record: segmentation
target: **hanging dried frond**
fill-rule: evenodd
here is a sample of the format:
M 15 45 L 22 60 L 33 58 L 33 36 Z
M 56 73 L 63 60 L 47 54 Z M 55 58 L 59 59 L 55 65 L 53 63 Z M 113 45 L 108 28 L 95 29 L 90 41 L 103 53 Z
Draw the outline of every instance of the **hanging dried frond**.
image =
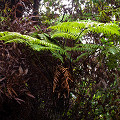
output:
M 69 97 L 70 87 L 69 88 L 69 83 L 70 81 L 73 82 L 70 72 L 69 73 L 68 68 L 64 68 L 62 65 L 58 65 L 56 68 L 55 75 L 54 74 L 53 88 L 53 92 L 57 92 L 58 96 L 59 99 L 61 96 L 64 96 L 64 98 Z

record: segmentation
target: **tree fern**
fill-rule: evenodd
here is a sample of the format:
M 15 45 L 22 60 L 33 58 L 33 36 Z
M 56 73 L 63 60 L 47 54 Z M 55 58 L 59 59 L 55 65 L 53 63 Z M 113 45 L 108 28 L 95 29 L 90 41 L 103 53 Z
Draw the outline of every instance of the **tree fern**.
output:
M 71 60 L 73 61 L 71 57 L 71 51 L 75 51 L 85 53 L 83 52 L 87 53 L 79 56 L 78 56 L 76 61 L 85 55 L 86 56 L 95 53 L 98 48 L 101 52 L 99 52 L 108 56 L 111 54 L 115 55 L 116 54 L 120 51 L 118 44 L 119 44 L 118 42 L 116 47 L 114 44 L 109 44 L 110 39 L 112 41 L 119 39 L 120 33 L 120 29 L 118 25 L 113 23 L 109 23 L 105 24 L 106 23 L 101 23 L 89 21 L 82 21 L 78 22 L 66 22 L 58 24 L 59 25 L 48 27 L 50 28 L 54 30 L 55 30 L 55 33 L 51 32 L 51 37 L 47 34 L 41 34 L 40 37 L 41 39 L 34 38 L 30 36 L 26 35 L 23 35 L 19 33 L 13 32 L 0 32 L 0 40 L 2 40 L 6 42 L 7 43 L 15 42 L 18 43 L 23 43 L 29 46 L 34 50 L 39 51 L 44 51 L 46 50 L 51 51 L 52 55 L 58 58 L 63 62 L 63 56 L 66 56 L 66 58 Z M 94 35 L 96 34 L 98 38 L 100 39 L 98 40 L 102 42 L 98 44 L 94 43 L 93 44 L 89 43 L 83 44 L 79 42 L 84 40 L 82 40 L 84 36 L 88 36 L 89 34 Z M 63 48 L 61 44 L 57 39 L 58 37 L 62 38 L 69 39 L 74 41 L 72 47 L 65 46 L 67 45 L 65 44 Z M 105 39 L 102 39 L 100 36 L 101 33 L 102 35 Z M 107 44 L 105 43 L 104 42 L 108 41 Z M 88 39 L 93 39 L 91 38 L 90 38 Z

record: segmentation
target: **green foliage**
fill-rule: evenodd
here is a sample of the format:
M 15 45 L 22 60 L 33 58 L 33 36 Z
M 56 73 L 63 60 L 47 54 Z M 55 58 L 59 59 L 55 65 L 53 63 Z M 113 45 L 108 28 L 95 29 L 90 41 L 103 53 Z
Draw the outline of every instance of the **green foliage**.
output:
M 47 41 L 44 40 L 46 39 L 42 40 L 35 38 L 32 37 L 27 35 L 23 35 L 19 33 L 15 32 L 0 32 L 0 40 L 6 41 L 4 42 L 7 43 L 13 43 L 11 42 L 19 43 L 23 43 L 27 45 L 28 46 L 29 46 L 34 50 L 39 51 L 43 51 L 47 50 L 48 52 L 48 50 L 52 52 L 54 56 L 60 57 L 59 58 L 62 62 L 63 60 L 63 59 L 61 55 L 64 54 L 65 51 L 59 46 Z
M 102 23 L 91 21 L 82 21 L 78 22 L 66 22 L 58 24 L 59 25 L 48 27 L 55 31 L 54 35 L 53 33 L 51 37 L 52 38 L 56 39 L 59 38 L 70 39 L 74 41 L 74 45 L 71 47 L 67 47 L 66 45 L 65 50 L 68 51 L 74 51 L 85 52 L 90 53 L 88 55 L 92 54 L 96 54 L 98 56 L 104 56 L 105 54 L 106 58 L 105 59 L 107 64 L 109 67 L 109 69 L 111 65 L 112 65 L 114 69 L 116 66 L 116 65 L 119 66 L 119 57 L 116 58 L 116 55 L 120 52 L 119 43 L 120 29 L 118 24 L 114 23 Z M 95 43 L 92 43 L 84 44 L 84 37 L 88 36 L 89 35 L 91 36 L 98 35 L 96 36 L 100 39 L 97 41 L 93 37 L 89 38 L 91 42 L 92 41 Z M 73 59 L 75 60 L 73 61 L 78 61 L 78 59 L 82 57 L 82 55 L 81 55 L 77 57 L 77 60 Z M 112 62 L 111 58 L 115 59 Z M 79 42 L 82 42 L 82 44 L 79 44 Z M 98 55 L 97 51 L 98 52 L 99 50 L 99 55 Z M 113 64 L 114 62 L 115 64 L 114 66 Z M 111 64 L 110 66 L 110 63 L 113 63 Z M 84 54 L 86 55 L 88 54 Z M 87 40 L 86 41 L 87 43 Z
M 88 32 L 99 33 L 103 33 L 105 35 L 116 35 L 120 36 L 120 31 L 119 31 L 120 29 L 118 25 L 113 23 L 109 23 L 103 24 L 105 23 L 100 23 L 92 21 L 82 21 L 78 22 L 66 22 L 58 24 L 59 25 L 48 27 L 54 30 L 57 30 L 61 32 L 68 33 L 72 35 L 73 34 L 75 36 L 79 35 L 81 33 L 82 29 L 83 29 L 87 28 L 86 29 L 83 33 L 84 33 L 84 35 L 88 33 Z M 66 34 L 62 35 L 66 38 L 69 38 L 68 34 Z M 61 34 L 60 37 L 62 36 Z M 55 34 L 54 35 L 55 37 Z M 59 35 L 58 36 L 59 38 Z
M 48 27 L 54 30 L 57 30 L 61 32 L 71 33 L 76 34 L 74 33 L 79 34 L 81 31 L 81 29 L 85 28 L 85 23 L 84 22 L 78 23 L 80 22 L 65 22 L 58 24 L 59 25 Z
M 99 56 L 104 55 L 106 56 L 106 62 L 109 66 L 110 62 L 109 64 L 110 60 L 112 63 L 119 64 L 119 59 L 111 61 L 111 59 L 112 57 L 116 59 L 116 53 L 117 55 L 120 51 L 119 46 L 119 39 L 118 40 L 115 38 L 119 38 L 120 35 L 120 29 L 118 25 L 114 23 L 109 23 L 103 24 L 105 23 L 100 23 L 92 21 L 82 21 L 78 22 L 66 22 L 58 24 L 59 25 L 48 27 L 54 30 L 57 30 L 57 32 L 53 33 L 51 37 L 48 36 L 50 35 L 44 34 L 38 34 L 38 35 L 40 39 L 34 38 L 30 36 L 26 35 L 23 35 L 19 33 L 13 32 L 0 32 L 0 36 L 1 36 L 0 40 L 2 40 L 6 42 L 7 43 L 15 42 L 18 43 L 24 43 L 29 46 L 34 50 L 41 51 L 41 50 L 46 51 L 44 50 L 51 51 L 52 54 L 58 58 L 63 62 L 64 56 L 63 58 L 64 54 L 66 58 L 71 60 L 72 61 L 79 61 L 77 60 L 83 56 L 81 55 L 76 58 L 71 58 L 71 51 L 87 52 L 88 56 L 91 54 L 98 54 L 97 51 L 99 51 Z M 98 44 L 95 40 L 95 43 L 90 43 L 84 44 L 82 39 L 89 34 L 92 36 L 96 34 L 97 34 L 100 42 Z M 67 46 L 67 39 L 74 41 L 72 47 Z M 64 45 L 58 41 L 57 42 L 57 38 L 65 38 L 64 41 Z M 94 41 L 94 39 L 88 38 L 92 41 Z M 101 35 L 105 37 L 100 37 Z M 111 42 L 115 40 L 117 41 L 113 42 Z M 78 44 L 81 42 L 82 42 L 82 44 Z
M 101 79 L 102 78 L 106 79 L 98 82 L 100 83 L 95 83 L 99 80 L 95 80 L 100 78 L 95 78 L 94 79 L 93 75 L 96 74 L 96 69 L 95 71 L 93 70 L 92 63 L 89 63 L 88 60 L 88 64 L 87 65 L 91 66 L 91 70 L 90 69 L 83 66 L 85 64 L 81 63 L 80 67 L 79 72 L 75 71 L 75 74 L 78 76 L 77 74 L 80 74 L 80 81 L 79 79 L 76 83 L 77 88 L 76 93 L 75 95 L 75 91 L 72 97 L 73 103 L 74 104 L 72 108 L 67 112 L 70 113 L 68 116 L 70 119 L 74 119 L 76 114 L 77 117 L 84 119 L 82 120 L 91 119 L 100 120 L 107 119 L 109 120 L 114 118 L 117 120 L 119 120 L 120 119 L 119 112 L 120 107 L 119 99 L 120 101 L 119 90 L 119 82 L 120 78 L 119 75 L 114 74 L 114 72 L 112 71 L 105 77 L 105 73 L 107 73 L 108 72 L 104 65 L 104 67 L 105 69 L 107 72 L 103 71 L 105 70 L 98 71 L 97 77 L 98 75 Z M 88 76 L 87 70 L 90 71 L 94 71 L 92 74 L 90 72 Z M 85 72 L 85 74 L 83 73 L 78 73 L 81 71 L 81 70 Z M 102 72 L 104 75 L 104 76 L 100 76 Z M 93 59 L 94 58 L 90 58 L 88 59 Z M 109 81 L 109 84 L 106 83 Z M 109 80 L 112 79 L 112 81 Z
M 76 40 L 77 38 L 77 37 L 71 34 L 67 33 L 58 33 L 58 32 L 54 34 L 51 36 L 51 38 L 55 39 L 53 38 L 62 37 L 64 38 Z

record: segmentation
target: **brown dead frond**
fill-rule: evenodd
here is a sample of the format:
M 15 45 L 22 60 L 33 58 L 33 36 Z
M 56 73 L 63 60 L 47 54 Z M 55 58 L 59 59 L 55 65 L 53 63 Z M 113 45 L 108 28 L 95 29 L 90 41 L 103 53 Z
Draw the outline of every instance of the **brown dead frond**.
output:
M 18 48 L 18 45 L 14 43 L 15 44 L 4 44 L 3 41 L 0 41 L 0 73 L 0 91 L 2 98 L 4 95 L 6 96 L 10 99 L 18 100 L 17 101 L 19 103 L 23 100 L 19 100 L 20 99 L 19 97 L 26 94 L 28 96 L 34 98 L 34 97 L 29 91 L 27 85 L 26 85 L 29 78 L 27 77 L 29 72 L 28 65 L 25 58 L 24 59 L 25 55 L 20 53 L 22 53 L 22 50 Z M 23 44 L 22 47 L 24 47 Z
M 64 68 L 62 65 L 58 65 L 56 68 L 55 75 L 54 74 L 53 88 L 53 92 L 57 92 L 58 96 L 59 99 L 61 95 L 62 96 L 63 94 L 64 98 L 65 98 L 69 96 L 70 89 L 69 84 L 70 81 L 73 82 L 70 72 L 69 73 L 68 68 Z

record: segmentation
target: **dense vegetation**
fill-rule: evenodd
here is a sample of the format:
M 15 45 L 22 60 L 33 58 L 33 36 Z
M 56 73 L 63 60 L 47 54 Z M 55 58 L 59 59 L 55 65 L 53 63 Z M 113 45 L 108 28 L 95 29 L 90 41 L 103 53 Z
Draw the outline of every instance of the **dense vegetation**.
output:
M 29 0 L 16 0 L 12 1 L 6 0 L 0 0 L 0 11 L 1 9 L 0 18 L 0 119 L 3 120 L 61 120 L 70 120 L 120 120 L 120 17 L 120 0 L 90 0 L 86 1 L 82 0 L 71 0 L 71 4 L 68 6 L 63 5 L 60 0 Z M 43 5 L 46 11 L 42 10 Z

